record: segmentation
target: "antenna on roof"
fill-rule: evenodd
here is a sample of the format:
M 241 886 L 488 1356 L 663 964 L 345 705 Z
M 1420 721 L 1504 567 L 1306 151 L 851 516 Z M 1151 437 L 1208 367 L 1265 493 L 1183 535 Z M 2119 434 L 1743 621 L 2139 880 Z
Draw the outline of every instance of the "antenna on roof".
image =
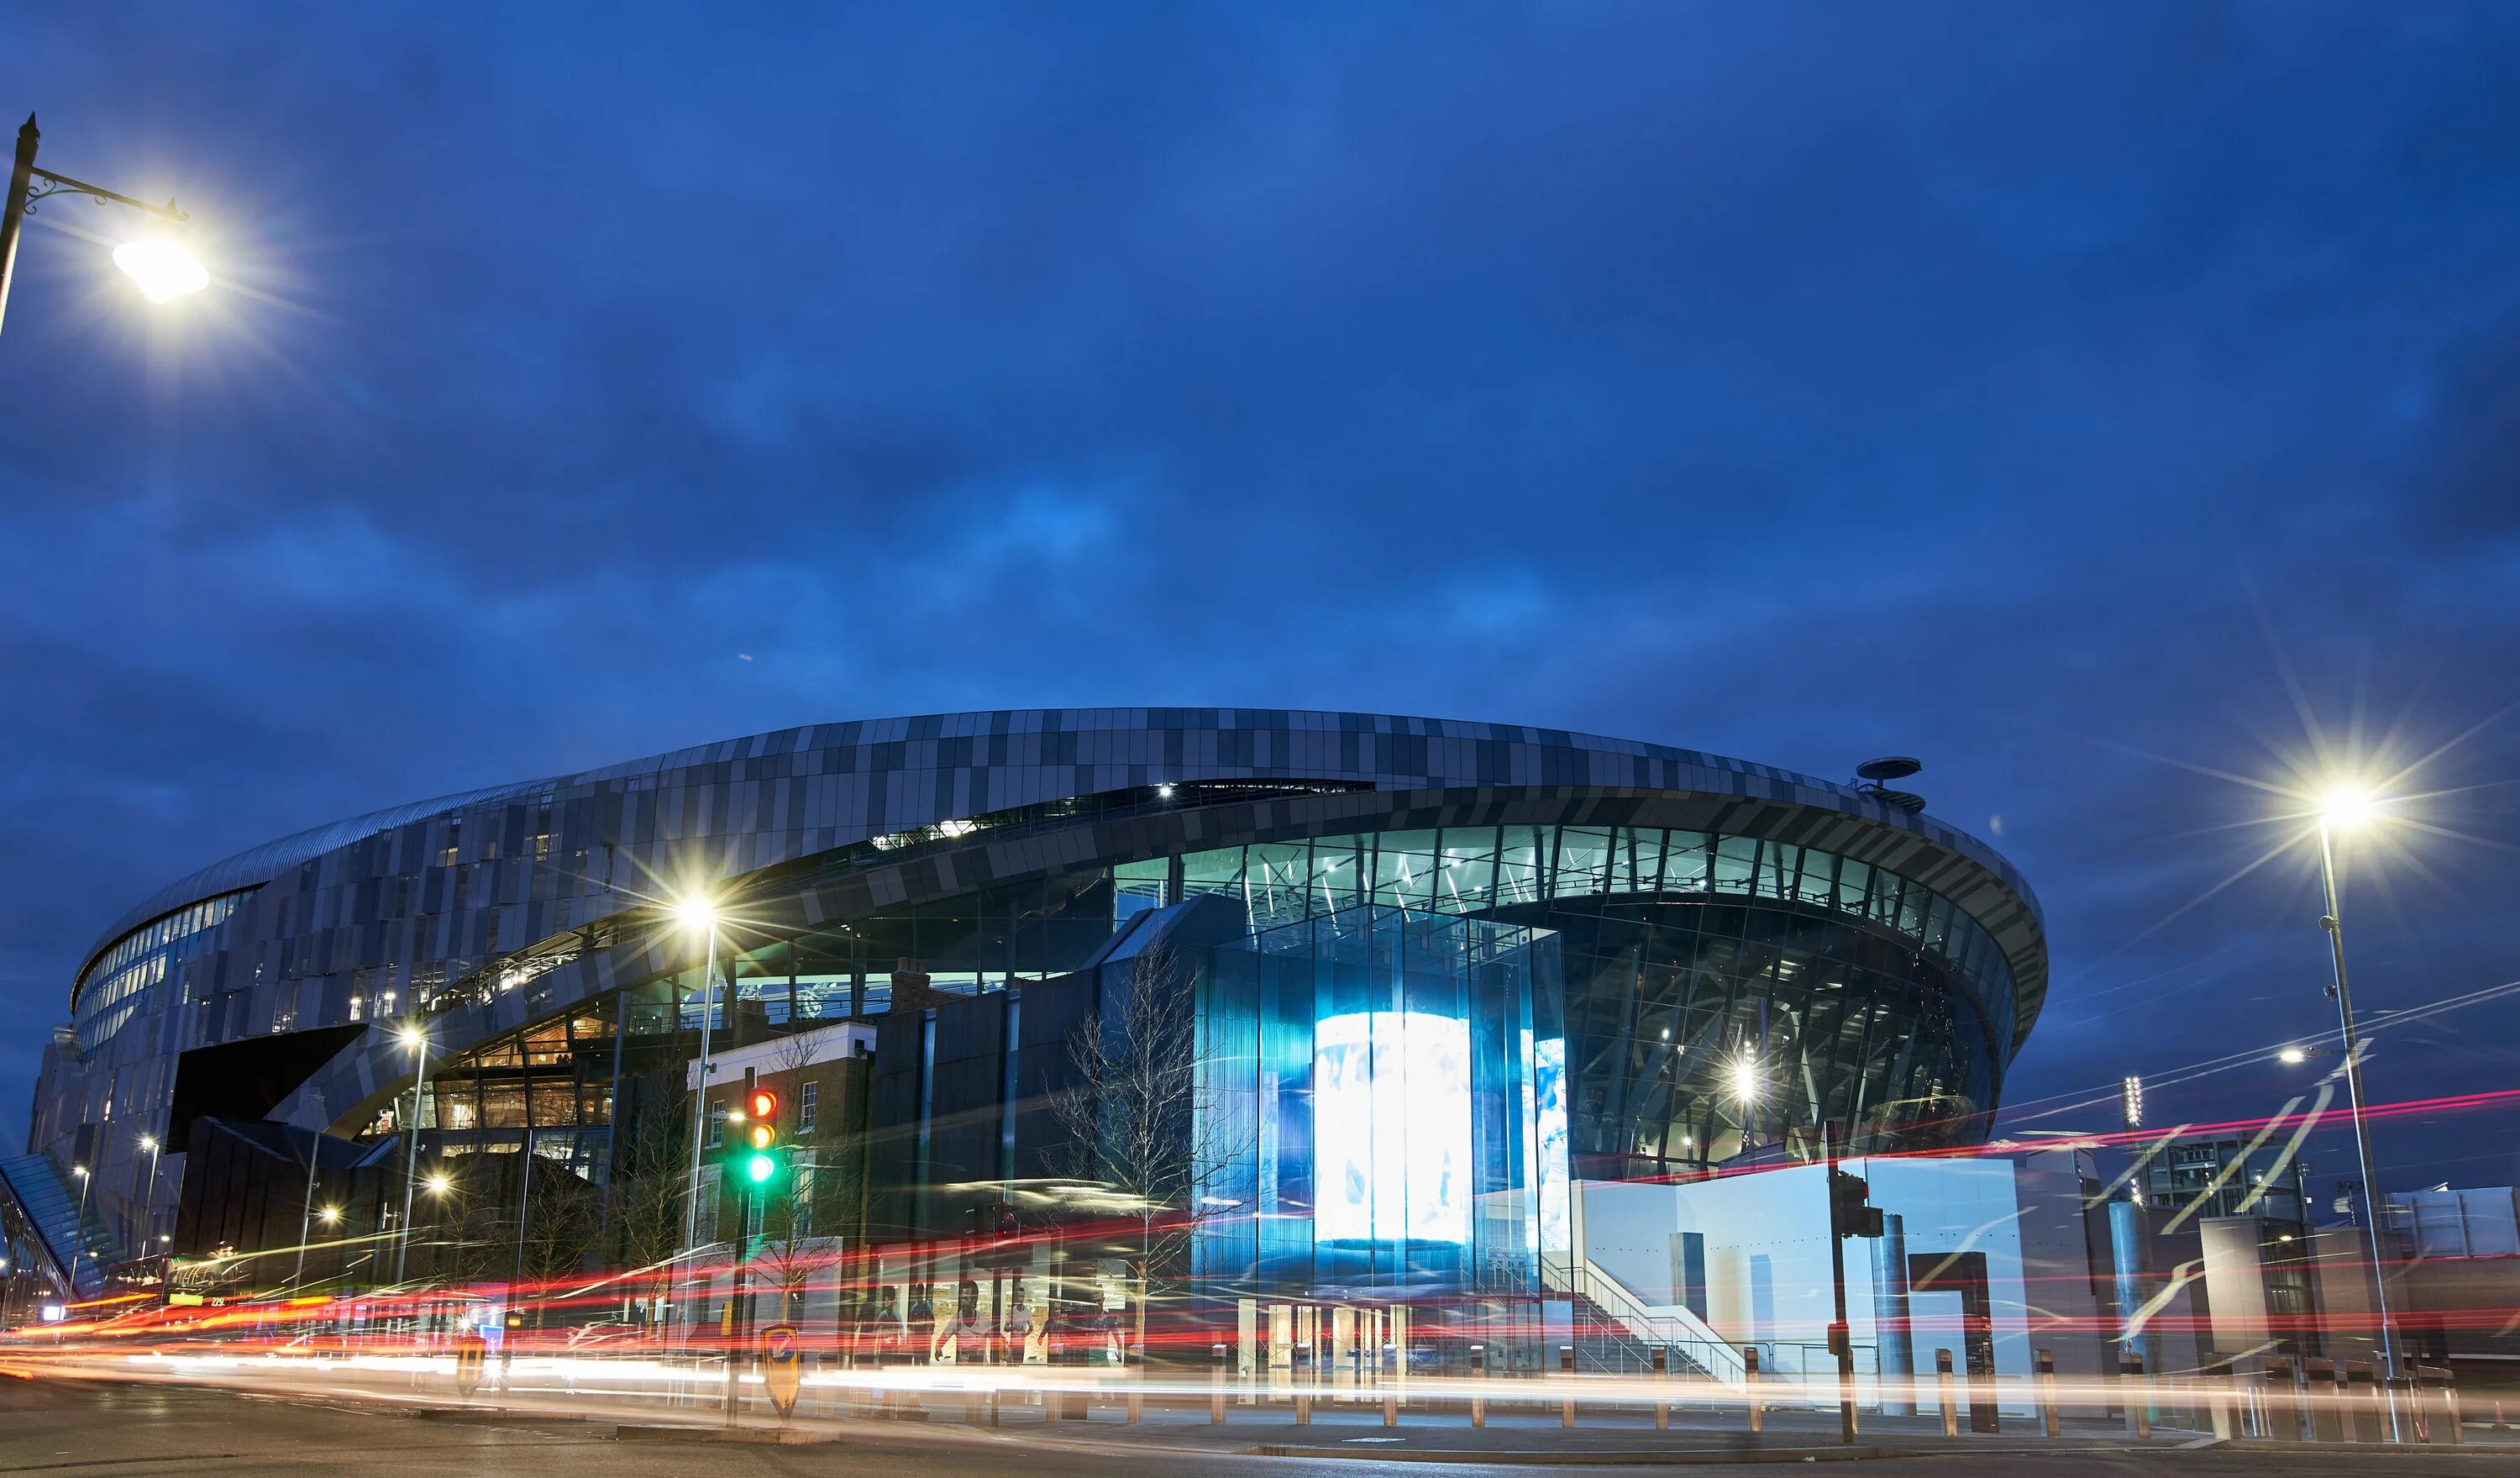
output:
M 1890 756 L 1869 760 L 1857 766 L 1854 789 L 1907 814 L 1914 815 L 1924 809 L 1925 798 L 1913 792 L 1889 788 L 1886 782 L 1906 779 L 1921 771 L 1922 763 L 1912 757 Z

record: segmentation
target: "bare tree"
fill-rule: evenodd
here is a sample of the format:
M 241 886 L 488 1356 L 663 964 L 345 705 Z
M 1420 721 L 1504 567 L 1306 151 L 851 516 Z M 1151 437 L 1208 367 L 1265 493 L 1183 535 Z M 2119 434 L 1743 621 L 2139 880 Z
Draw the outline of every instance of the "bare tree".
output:
M 1075 1083 L 1049 1095 L 1049 1107 L 1065 1139 L 1071 1175 L 1103 1187 L 1110 1209 L 1134 1222 L 1135 1249 L 1126 1262 L 1134 1291 L 1133 1349 L 1143 1359 L 1149 1302 L 1178 1270 L 1201 1223 L 1241 1210 L 1240 1203 L 1217 1192 L 1256 1138 L 1245 1116 L 1213 1084 L 1201 1061 L 1195 994 L 1173 950 L 1158 945 L 1135 955 L 1117 1010 L 1090 1015 L 1070 1038 L 1069 1052 Z
M 600 1218 L 594 1191 L 567 1164 L 556 1161 L 537 1165 L 537 1157 L 528 1156 L 521 1168 L 530 1178 L 523 1197 L 528 1213 L 521 1240 L 523 1273 L 536 1283 L 547 1283 L 580 1271 L 599 1235 Z
M 653 1112 L 640 1116 L 631 1140 L 630 1164 L 614 1183 L 613 1212 L 621 1254 L 629 1268 L 652 1273 L 652 1299 L 661 1300 L 672 1295 L 672 1262 L 682 1254 L 686 1207 L 689 1195 L 688 1093 L 670 1094 Z

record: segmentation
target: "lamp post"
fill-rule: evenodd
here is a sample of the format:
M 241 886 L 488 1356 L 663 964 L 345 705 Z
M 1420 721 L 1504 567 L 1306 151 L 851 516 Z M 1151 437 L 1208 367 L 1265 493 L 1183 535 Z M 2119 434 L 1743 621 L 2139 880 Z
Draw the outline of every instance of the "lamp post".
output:
M 702 898 L 691 898 L 676 905 L 675 913 L 685 928 L 705 934 L 704 970 L 700 999 L 698 1079 L 695 1095 L 690 1171 L 683 1244 L 687 1261 L 696 1259 L 698 1224 L 710 1056 L 712 1003 L 715 991 L 719 917 L 713 903 Z
M 426 1085 L 428 1033 L 425 1025 L 416 1019 L 405 1024 L 397 1033 L 399 1040 L 416 1054 L 413 1115 L 407 1135 L 406 1174 L 406 1192 L 398 1240 L 395 1283 L 401 1285 L 407 1274 L 407 1264 L 414 1197 L 418 1182 L 417 1168 L 418 1141 Z
M 88 1256 L 88 1240 L 85 1235 L 84 1213 L 93 1177 L 87 1165 L 73 1163 L 72 1172 L 80 1182 L 80 1196 L 73 1230 L 76 1239 L 70 1274 L 72 1284 L 71 1297 L 76 1297 L 76 1276 L 80 1256 Z
M 2371 1263 L 2383 1367 L 2394 1438 L 2403 1440 L 2396 1392 L 2401 1373 L 2388 1306 L 2379 1221 L 2379 1183 L 2373 1173 L 2360 1063 L 2361 1053 L 2350 993 L 2334 861 L 2333 831 L 2357 826 L 2374 813 L 2375 803 L 2365 792 L 2341 787 L 2328 793 L 2320 805 L 2318 825 L 2325 911 L 2320 922 L 2330 942 L 2334 983 L 2331 992 L 2337 1002 L 2352 1121 L 2362 1180 L 2366 1244 Z
M 19 132 L 5 206 L 0 206 L 0 317 L 5 313 L 23 218 L 36 210 L 39 202 L 60 194 L 85 195 L 101 203 L 116 203 L 155 216 L 172 229 L 190 218 L 171 202 L 158 207 L 39 167 L 33 162 L 41 135 L 32 113 Z M 206 287 L 209 277 L 200 261 L 171 230 L 164 234 L 141 237 L 114 250 L 113 260 L 153 302 L 162 303 Z
M 139 1145 L 151 1153 L 151 1167 L 147 1188 L 144 1197 L 144 1224 L 143 1238 L 144 1244 L 156 1231 L 156 1208 L 155 1199 L 158 1178 L 159 1164 L 162 1153 L 162 1143 L 156 1135 L 144 1134 L 138 1138 Z

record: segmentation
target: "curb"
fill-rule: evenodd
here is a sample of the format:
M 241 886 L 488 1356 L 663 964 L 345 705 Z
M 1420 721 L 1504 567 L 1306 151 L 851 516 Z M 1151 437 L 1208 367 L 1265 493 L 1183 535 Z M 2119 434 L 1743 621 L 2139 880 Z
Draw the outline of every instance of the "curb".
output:
M 617 1440 L 679 1443 L 729 1443 L 777 1446 L 804 1446 L 825 1444 L 839 1440 L 838 1435 L 792 1428 L 647 1425 L 624 1424 L 617 1427 L 614 1434 Z
M 1492 1451 L 1379 1448 L 1369 1450 L 1308 1446 L 1266 1445 L 1238 1450 L 1236 1455 L 1479 1464 L 1566 1466 L 1577 1465 L 1659 1466 L 1687 1464 L 1727 1464 L 1873 1459 L 1909 1455 L 1875 1447 L 1838 1446 L 1809 1448 L 1698 1449 L 1621 1453 L 1573 1451 Z

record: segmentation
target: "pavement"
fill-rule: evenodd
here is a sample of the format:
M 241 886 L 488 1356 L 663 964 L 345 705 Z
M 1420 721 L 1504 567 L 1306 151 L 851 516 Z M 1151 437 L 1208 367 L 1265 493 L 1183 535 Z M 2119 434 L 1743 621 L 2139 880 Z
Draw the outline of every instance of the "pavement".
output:
M 1328 1412 L 1298 1428 L 1282 1412 L 1248 1413 L 1221 1428 L 1208 1425 L 1204 1409 L 1151 1411 L 1149 1421 L 1126 1425 L 1114 1406 L 1098 1420 L 1045 1425 L 1008 1413 L 1010 1424 L 816 1419 L 754 1423 L 728 1435 L 716 1411 L 609 1411 L 593 1403 L 537 1402 L 508 1409 L 492 1392 L 466 1404 L 431 1396 L 388 1401 L 375 1396 L 43 1373 L 0 1381 L 0 1473 L 274 1475 L 369 1472 L 482 1478 L 688 1478 L 701 1462 L 713 1477 L 965 1478 L 1183 1478 L 1223 1472 L 1260 1478 L 1364 1478 L 1364 1471 L 1506 1473 L 1686 1464 L 1687 1472 L 1773 1472 L 1778 1462 L 1836 1461 L 1952 1475 L 2266 1474 L 2508 1473 L 2520 1469 L 2520 1446 L 2317 1452 L 2191 1446 L 2193 1433 L 2134 1445 L 2092 1423 L 2054 1442 L 2024 1432 L 1948 1439 L 1879 1422 L 1851 1454 L 1836 1443 L 1834 1426 L 1801 1413 L 1777 1413 L 1764 1435 L 1692 1427 L 1662 1433 L 1645 1421 L 1564 1430 L 1532 1417 L 1502 1419 L 1475 1430 L 1459 1417 L 1427 1416 L 1385 1430 L 1374 1411 Z

